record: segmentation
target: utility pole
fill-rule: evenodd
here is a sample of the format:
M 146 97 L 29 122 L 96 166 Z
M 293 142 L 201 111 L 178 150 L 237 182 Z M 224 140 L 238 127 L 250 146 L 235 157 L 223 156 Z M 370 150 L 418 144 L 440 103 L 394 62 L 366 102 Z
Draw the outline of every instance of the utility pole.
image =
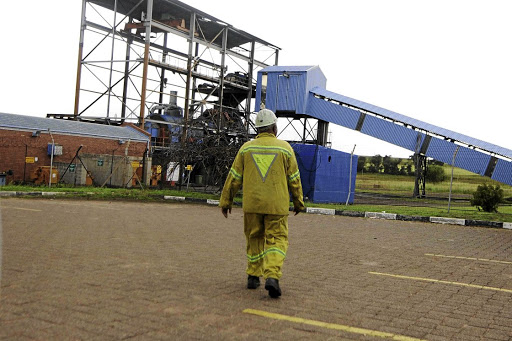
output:
M 50 128 L 48 128 L 48 131 L 50 135 L 52 141 L 51 154 L 51 161 L 50 165 L 49 178 L 48 186 L 50 189 L 51 185 L 52 178 L 53 172 L 53 162 L 54 150 L 55 146 L 54 139 L 51 133 Z

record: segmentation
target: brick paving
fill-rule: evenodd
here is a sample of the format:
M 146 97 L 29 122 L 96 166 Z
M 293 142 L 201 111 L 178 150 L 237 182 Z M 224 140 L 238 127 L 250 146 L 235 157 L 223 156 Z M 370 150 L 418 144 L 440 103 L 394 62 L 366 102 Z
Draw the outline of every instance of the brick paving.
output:
M 512 236 L 512 231 L 508 230 L 347 217 L 303 214 L 290 218 L 290 246 L 281 281 L 283 296 L 276 300 L 269 298 L 263 287 L 253 291 L 246 290 L 245 259 L 242 212 L 238 207 L 226 221 L 217 207 L 178 203 L 150 203 L 30 199 L 0 199 L 1 226 L 3 233 L 0 303 L 0 339 L 35 340 L 238 340 L 242 339 L 303 340 L 375 340 L 380 338 L 298 323 L 271 319 L 244 313 L 243 309 L 253 309 L 341 325 L 362 328 L 429 340 L 512 340 L 512 292 L 385 276 L 374 273 L 432 279 L 512 290 L 512 263 Z M 479 259 L 435 257 L 431 254 L 475 258 Z M 506 261 L 502 264 L 481 259 Z

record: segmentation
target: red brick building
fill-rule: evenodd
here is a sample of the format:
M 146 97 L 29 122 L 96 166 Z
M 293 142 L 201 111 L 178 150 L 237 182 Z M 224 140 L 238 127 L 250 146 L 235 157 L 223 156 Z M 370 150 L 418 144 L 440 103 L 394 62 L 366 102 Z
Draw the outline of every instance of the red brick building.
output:
M 49 167 L 52 162 L 51 155 L 51 145 L 55 145 L 53 160 L 53 166 L 58 168 L 59 177 L 61 182 L 83 185 L 87 183 L 97 185 L 109 185 L 119 187 L 130 187 L 133 183 L 132 179 L 136 178 L 146 184 L 151 172 L 151 159 L 146 155 L 151 135 L 132 124 L 125 124 L 121 126 L 112 126 L 99 124 L 0 113 L 0 174 L 4 174 L 6 183 L 34 182 L 34 175 L 39 170 L 46 168 L 49 176 Z

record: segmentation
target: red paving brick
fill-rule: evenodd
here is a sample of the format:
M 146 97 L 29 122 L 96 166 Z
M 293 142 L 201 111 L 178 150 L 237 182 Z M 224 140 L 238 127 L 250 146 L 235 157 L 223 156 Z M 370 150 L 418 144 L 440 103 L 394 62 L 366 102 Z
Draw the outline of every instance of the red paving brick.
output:
M 245 241 L 242 230 L 242 210 L 236 208 L 227 221 L 216 207 L 178 203 L 150 203 L 27 199 L 9 198 L 0 200 L 3 260 L 0 299 L 0 339 L 81 339 L 85 340 L 124 339 L 155 340 L 183 339 L 234 340 L 278 339 L 311 340 L 341 339 L 374 340 L 379 338 L 243 313 L 246 308 L 307 319 L 431 340 L 512 340 L 512 293 L 377 275 L 373 272 L 434 279 L 512 290 L 512 264 L 427 256 L 434 254 L 512 261 L 512 231 L 507 230 L 345 217 L 301 214 L 290 218 L 290 246 L 281 281 L 283 296 L 277 300 L 270 299 L 262 286 L 256 290 L 245 290 Z

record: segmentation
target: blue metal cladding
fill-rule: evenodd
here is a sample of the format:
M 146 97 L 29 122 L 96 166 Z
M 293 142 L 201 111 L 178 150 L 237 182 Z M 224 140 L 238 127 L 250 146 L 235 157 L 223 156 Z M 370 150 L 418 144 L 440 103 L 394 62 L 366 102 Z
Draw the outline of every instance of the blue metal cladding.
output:
M 276 111 L 293 111 L 299 114 L 305 114 L 306 104 L 306 100 L 310 89 L 318 86 L 325 87 L 327 80 L 318 66 L 293 66 L 289 67 L 277 66 L 270 66 L 259 71 L 257 78 L 258 79 L 255 106 L 255 108 L 259 108 L 261 101 L 261 82 L 263 73 L 267 74 L 267 87 L 265 104 L 267 108 Z
M 319 148 L 317 161 L 318 167 L 316 174 L 315 190 L 314 195 L 314 202 L 323 203 L 342 203 L 346 202 L 350 186 L 350 194 L 349 203 L 353 203 L 355 190 L 357 167 L 357 156 L 352 157 L 352 178 L 350 178 L 350 154 L 326 148 Z
M 493 173 L 491 177 L 493 179 L 512 186 L 512 162 L 504 161 L 506 160 L 499 159 L 497 163 Z
M 421 143 L 426 135 L 417 132 L 413 130 L 382 119 L 367 115 L 365 118 L 361 131 L 363 133 L 382 140 L 391 143 L 409 150 L 414 151 L 417 143 L 418 134 L 421 134 Z
M 453 143 L 448 141 L 433 137 L 430 142 L 429 146 L 425 154 L 425 155 L 434 159 L 448 164 L 452 164 L 453 155 L 455 151 L 457 146 Z
M 319 67 L 314 67 L 309 70 L 307 75 L 306 86 L 306 93 L 309 93 L 310 90 L 316 87 L 318 87 L 325 88 L 326 86 L 327 79 L 326 78 L 322 72 Z M 305 112 L 300 112 L 303 113 Z
M 485 154 L 465 147 L 460 146 L 455 159 L 455 166 L 460 168 L 465 169 L 474 173 L 484 176 L 491 157 L 489 154 Z
M 305 74 L 289 74 L 285 77 L 284 75 L 278 75 L 277 101 L 276 110 L 291 111 L 296 111 L 299 103 L 304 102 L 305 91 L 305 87 L 304 80 L 306 79 Z
M 278 78 L 278 74 L 276 73 L 269 73 L 267 77 L 267 86 L 265 103 L 265 107 L 275 112 L 276 110 L 277 98 Z M 259 107 L 258 110 L 259 112 Z
M 359 120 L 360 114 L 357 110 L 351 109 L 325 100 L 320 98 L 316 98 L 313 94 L 309 93 L 308 102 L 306 112 L 309 116 L 346 127 L 351 129 L 355 129 Z
M 472 147 L 460 146 L 455 161 L 455 166 L 468 170 L 477 174 L 484 175 L 492 154 L 499 155 L 512 158 L 512 150 L 489 143 L 418 120 L 397 113 L 380 107 L 325 90 L 326 79 L 318 66 L 308 66 L 288 67 L 272 66 L 259 71 L 256 104 L 259 109 L 261 76 L 263 72 L 267 73 L 266 107 L 272 110 L 293 111 L 299 114 L 303 114 L 351 129 L 356 129 L 361 114 L 356 108 L 372 113 L 380 117 L 367 114 L 361 128 L 361 132 L 412 151 L 416 149 L 418 134 L 421 134 L 421 143 L 424 143 L 426 132 L 433 136 L 426 151 L 427 156 L 448 164 L 452 163 L 453 154 L 457 147 L 453 140 Z M 491 178 L 511 185 L 511 162 L 500 159 Z M 338 103 L 351 106 L 351 109 Z M 436 137 L 441 135 L 444 139 Z
M 302 66 L 283 66 L 276 65 L 272 66 L 268 66 L 258 72 L 266 72 L 270 73 L 272 72 L 276 73 L 293 72 L 307 72 L 312 69 L 317 68 L 319 67 L 317 66 L 312 65 Z
M 485 175 L 485 172 L 491 157 L 490 155 L 473 150 L 462 146 L 460 146 L 455 159 L 455 166 L 472 172 L 481 175 Z M 426 153 L 427 156 L 451 165 L 453 161 L 453 155 L 457 148 L 457 145 L 449 141 L 438 139 L 440 138 L 432 138 Z
M 350 177 L 350 154 L 345 153 L 335 150 L 315 145 L 294 144 L 292 146 L 296 153 L 303 189 L 304 196 L 313 202 L 318 203 L 342 203 L 346 202 L 350 186 L 350 194 L 349 203 L 353 203 L 354 198 L 357 167 L 357 156 L 352 157 L 352 177 Z
M 512 150 L 483 141 L 446 129 L 418 120 L 411 118 L 389 110 L 338 94 L 324 89 L 320 87 L 316 87 L 310 90 L 313 93 L 352 106 L 389 118 L 389 119 L 404 123 L 423 130 L 473 146 L 477 147 L 481 149 L 501 155 L 512 158 Z
M 305 198 L 311 199 L 314 195 L 316 171 L 318 167 L 317 164 L 317 150 L 314 146 L 310 145 L 296 144 L 292 144 L 292 147 L 296 153 L 296 157 L 299 168 L 301 181 L 303 192 Z

